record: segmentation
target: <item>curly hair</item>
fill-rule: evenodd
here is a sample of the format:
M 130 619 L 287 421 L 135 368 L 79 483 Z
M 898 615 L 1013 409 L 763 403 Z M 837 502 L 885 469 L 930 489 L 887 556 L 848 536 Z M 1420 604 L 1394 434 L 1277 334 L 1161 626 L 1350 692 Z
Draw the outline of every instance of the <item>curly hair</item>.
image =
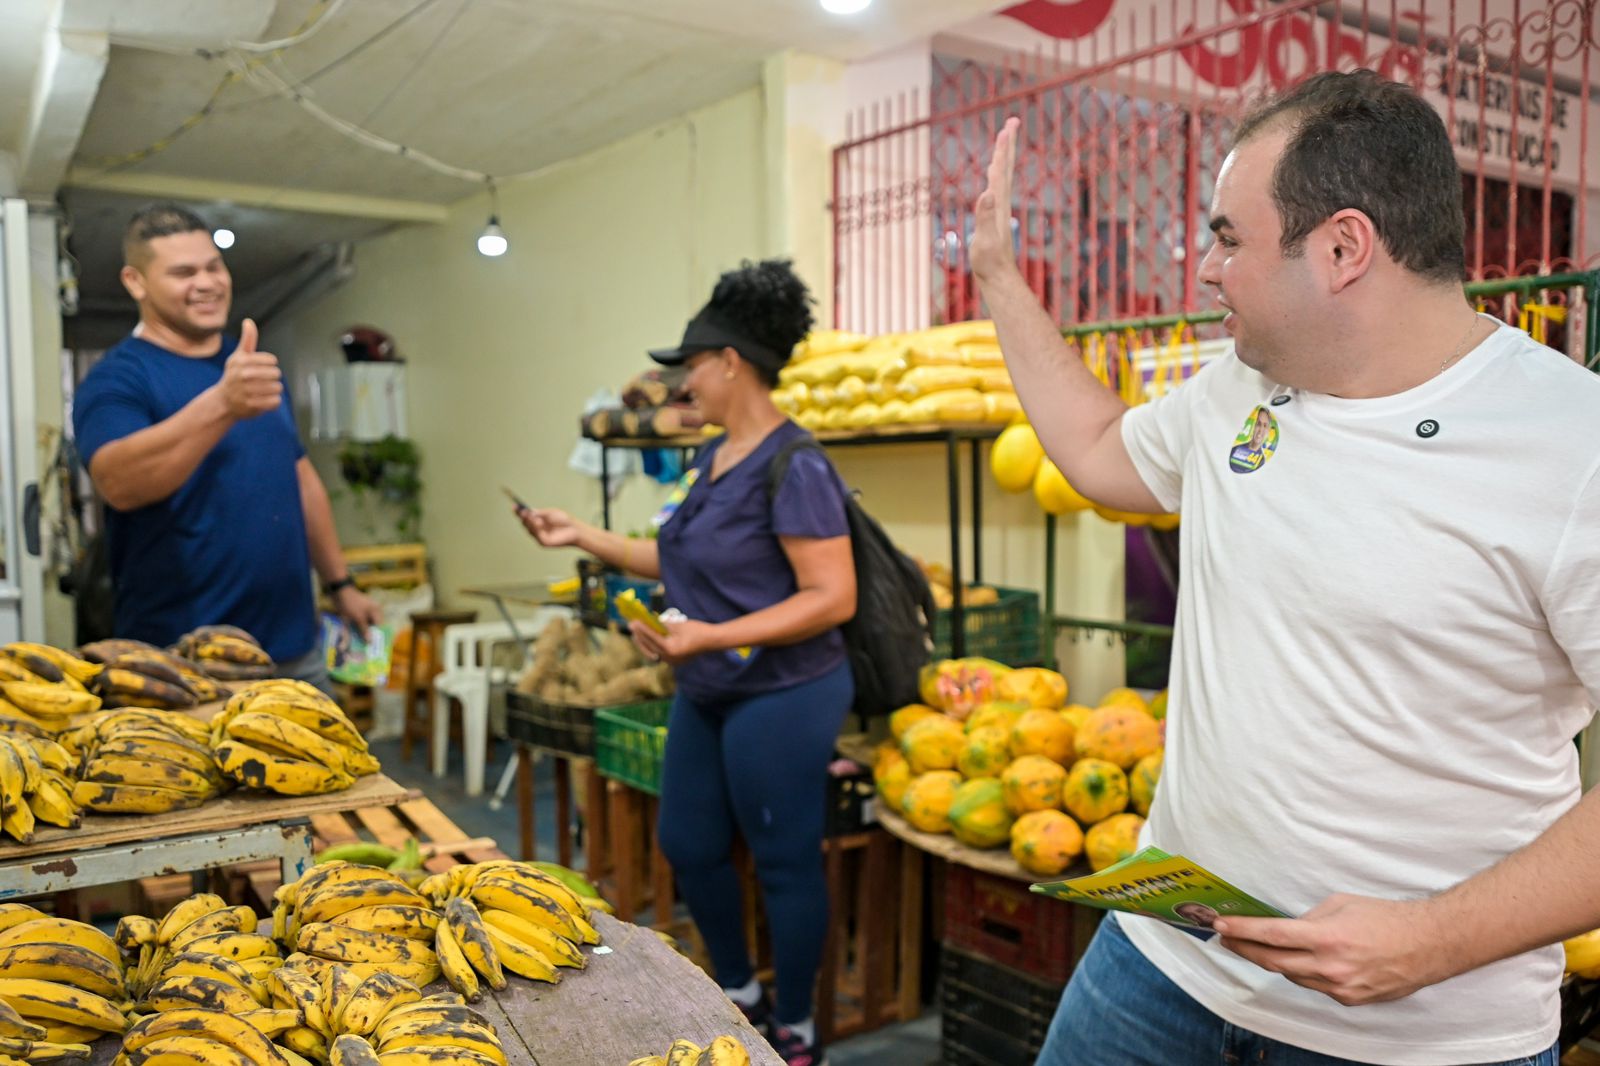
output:
M 739 269 L 727 272 L 719 278 L 707 307 L 721 320 L 786 361 L 791 351 L 810 331 L 814 323 L 811 307 L 813 300 L 805 284 L 795 273 L 789 259 L 770 259 L 757 262 L 743 261 Z M 769 385 L 776 385 L 779 367 L 751 363 Z

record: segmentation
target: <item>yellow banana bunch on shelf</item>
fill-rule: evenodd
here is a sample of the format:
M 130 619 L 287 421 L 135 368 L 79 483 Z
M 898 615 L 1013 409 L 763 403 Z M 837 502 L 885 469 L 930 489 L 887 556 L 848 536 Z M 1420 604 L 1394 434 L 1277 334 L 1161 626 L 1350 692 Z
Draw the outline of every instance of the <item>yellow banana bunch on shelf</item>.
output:
M 380 767 L 360 733 L 335 702 L 307 683 L 284 679 L 258 681 L 234 694 L 210 724 L 215 759 L 224 774 L 247 786 L 292 795 L 320 794 L 348 789 L 358 777 L 377 772 Z
M 259 931 L 255 912 L 246 906 L 230 906 L 219 896 L 205 892 L 178 902 L 160 922 L 140 916 L 127 916 L 118 924 L 115 940 L 123 958 L 130 994 L 139 1000 L 141 1011 L 161 1011 L 192 1007 L 240 1014 L 272 1007 L 266 979 L 284 963 L 276 940 Z
M 50 738 L 14 732 L 0 733 L 0 829 L 20 843 L 32 843 L 38 822 L 63 828 L 76 828 L 80 822 L 79 807 L 73 796 L 75 760 L 67 749 Z
M 451 986 L 472 1001 L 480 996 L 484 983 L 495 990 L 505 985 L 505 970 L 527 979 L 551 982 L 559 981 L 559 968 L 581 968 L 587 963 L 579 945 L 599 943 L 599 936 L 588 920 L 585 904 L 559 879 L 527 863 L 508 860 L 457 866 L 424 880 L 418 889 L 444 911 L 434 945 L 440 965 Z
M 383 971 L 423 987 L 438 978 L 440 969 L 433 943 L 439 920 L 426 899 L 394 873 L 376 867 L 336 861 L 316 865 L 299 880 L 281 887 L 274 897 L 273 936 L 295 953 L 289 959 L 319 978 L 337 965 L 362 978 Z
M 121 1033 L 128 1025 L 122 1009 L 128 997 L 118 949 L 112 938 L 89 924 L 46 915 L 25 904 L 0 904 L 0 1039 L 74 1045 L 86 1043 L 105 1033 Z M 0 1048 L 0 1054 L 36 1061 L 28 1055 Z M 51 1057 L 49 1050 L 36 1052 L 41 1059 Z M 73 1052 L 60 1057 L 84 1057 Z
M 169 650 L 198 664 L 201 670 L 214 679 L 224 681 L 257 680 L 272 677 L 273 660 L 250 633 L 236 627 L 223 625 L 201 626 L 186 634 Z
M 101 712 L 61 737 L 63 745 L 81 757 L 81 768 L 71 796 L 82 807 L 101 813 L 149 814 L 195 807 L 224 792 L 227 783 L 213 760 L 206 725 L 183 713 L 143 708 L 123 708 Z
M 632 1060 L 627 1066 L 748 1066 L 750 1061 L 748 1051 L 740 1041 L 731 1036 L 724 1035 L 716 1038 L 704 1048 L 687 1039 L 674 1040 L 665 1055 L 651 1055 Z
M 78 650 L 81 655 L 99 666 L 101 671 L 95 689 L 105 700 L 107 706 L 146 706 L 173 709 L 220 699 L 226 694 L 220 685 L 191 660 L 141 641 L 117 638 L 84 645 Z M 154 685 L 139 678 L 148 678 Z

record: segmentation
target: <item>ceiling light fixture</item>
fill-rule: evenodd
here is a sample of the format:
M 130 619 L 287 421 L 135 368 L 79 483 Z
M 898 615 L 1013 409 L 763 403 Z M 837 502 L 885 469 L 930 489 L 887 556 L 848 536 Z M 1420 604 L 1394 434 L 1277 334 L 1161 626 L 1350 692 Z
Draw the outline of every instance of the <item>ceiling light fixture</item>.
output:
M 477 238 L 477 251 L 487 257 L 499 257 L 508 250 L 508 241 L 499 223 L 497 193 L 496 187 L 492 179 L 487 182 L 489 193 L 491 210 L 486 226 Z
M 820 0 L 822 8 L 829 13 L 839 15 L 854 15 L 864 10 L 871 5 L 871 0 Z
M 235 242 L 235 234 L 231 229 L 225 228 L 218 228 L 213 233 L 213 239 L 217 249 L 226 250 L 232 247 Z

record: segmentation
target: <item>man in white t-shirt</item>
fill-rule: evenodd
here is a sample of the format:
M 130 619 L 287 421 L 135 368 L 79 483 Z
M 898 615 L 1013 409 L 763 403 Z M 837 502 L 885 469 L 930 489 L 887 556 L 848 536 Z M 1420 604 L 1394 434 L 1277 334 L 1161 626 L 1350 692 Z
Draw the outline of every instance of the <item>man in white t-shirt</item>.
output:
M 1189 857 L 1297 918 L 1218 918 L 1209 940 L 1145 917 L 1108 918 L 1072 979 L 1039 1060 L 1045 1066 L 1216 1063 L 1556 1063 L 1562 938 L 1600 925 L 1600 797 L 1581 798 L 1574 737 L 1592 719 L 1600 679 L 1600 378 L 1464 302 L 1461 180 L 1443 122 L 1412 90 L 1365 71 L 1319 75 L 1246 117 L 1218 178 L 1210 224 L 1216 236 L 1198 272 L 1225 308 L 1234 351 L 1161 400 L 1130 410 L 1074 359 L 1014 265 L 1009 218 L 1017 120 L 999 134 L 970 254 L 1019 395 L 1048 453 L 1079 492 L 1115 510 L 1182 512 L 1181 575 L 1164 774 L 1142 841 Z

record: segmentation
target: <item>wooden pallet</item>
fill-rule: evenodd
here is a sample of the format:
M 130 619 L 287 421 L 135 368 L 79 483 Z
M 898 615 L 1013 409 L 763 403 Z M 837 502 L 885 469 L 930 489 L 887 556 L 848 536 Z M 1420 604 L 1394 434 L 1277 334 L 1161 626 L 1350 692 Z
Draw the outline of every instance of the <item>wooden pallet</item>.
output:
M 396 803 L 310 816 L 316 849 L 358 841 L 375 842 L 398 848 L 414 837 L 421 847 L 425 869 L 434 873 L 456 865 L 509 857 L 488 837 L 469 837 L 429 800 L 418 798 Z M 225 869 L 222 884 L 214 887 L 231 903 L 245 903 L 265 912 L 271 910 L 273 894 L 282 882 L 278 864 L 264 862 L 243 864 Z M 194 891 L 190 874 L 141 880 L 140 887 L 148 908 L 145 913 L 159 914 Z

